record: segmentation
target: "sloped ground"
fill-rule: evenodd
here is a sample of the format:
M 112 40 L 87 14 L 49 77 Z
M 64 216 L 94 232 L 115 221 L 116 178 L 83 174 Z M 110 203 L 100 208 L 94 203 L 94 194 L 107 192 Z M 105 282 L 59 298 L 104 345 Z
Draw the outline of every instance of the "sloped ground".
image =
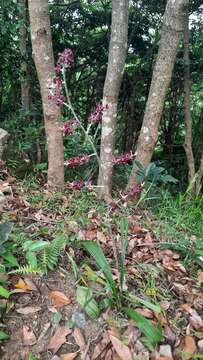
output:
M 103 203 L 96 201 L 95 196 L 87 194 L 81 197 L 75 193 L 52 194 L 46 188 L 28 187 L 13 184 L 11 197 L 3 204 L 2 219 L 15 222 L 12 238 L 19 242 L 24 239 L 39 239 L 50 240 L 59 231 L 68 236 L 71 241 L 62 252 L 57 267 L 46 275 L 10 275 L 10 289 L 15 291 L 7 302 L 7 313 L 2 317 L 11 339 L 1 345 L 1 360 L 47 359 L 58 360 L 76 359 L 107 360 L 150 359 L 159 360 L 203 358 L 203 294 L 202 290 L 203 272 L 199 267 L 186 268 L 178 252 L 160 248 L 160 239 L 155 236 L 153 230 L 156 225 L 151 215 L 143 210 L 130 208 L 126 213 L 129 224 L 127 238 L 128 242 L 126 257 L 126 291 L 140 299 L 161 307 L 162 311 L 158 313 L 149 306 L 145 306 L 138 301 L 134 308 L 154 325 L 161 326 L 164 338 L 151 352 L 143 341 L 141 332 L 134 322 L 123 317 L 122 313 L 115 310 L 104 310 L 96 320 L 91 320 L 78 305 L 76 299 L 76 281 L 67 254 L 72 256 L 84 281 L 89 281 L 85 274 L 85 264 L 94 270 L 96 266 L 79 244 L 84 240 L 97 241 L 101 246 L 111 266 L 114 279 L 118 278 L 115 251 L 119 252 L 120 240 L 119 219 L 123 214 L 114 215 L 114 220 L 106 220 L 108 210 Z M 24 256 L 19 253 L 20 263 L 24 261 Z M 101 301 L 103 297 L 97 296 L 97 302 Z

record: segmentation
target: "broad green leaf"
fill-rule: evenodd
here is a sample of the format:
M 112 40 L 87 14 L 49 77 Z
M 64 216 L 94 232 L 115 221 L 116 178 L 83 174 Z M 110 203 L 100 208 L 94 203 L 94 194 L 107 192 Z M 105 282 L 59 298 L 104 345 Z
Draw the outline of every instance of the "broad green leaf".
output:
M 79 286 L 77 289 L 76 293 L 76 297 L 79 304 L 86 312 L 92 319 L 94 319 L 98 318 L 99 314 L 99 309 L 96 301 L 93 297 L 93 293 L 91 289 L 86 287 Z
M 150 321 L 148 320 L 143 316 L 134 310 L 129 308 L 128 307 L 125 311 L 129 317 L 135 321 L 136 325 L 139 329 L 145 336 L 148 342 L 154 347 L 155 345 L 163 340 L 162 332 L 160 328 L 153 325 L 152 325 Z
M 0 296 L 1 296 L 7 299 L 9 298 L 10 294 L 4 287 L 0 286 Z
M 29 241 L 24 244 L 24 249 L 29 252 L 34 251 L 32 252 L 41 250 L 45 248 L 49 245 L 50 245 L 50 243 L 46 241 L 40 240 L 38 241 Z
M 114 282 L 110 267 L 101 248 L 96 242 L 90 241 L 83 241 L 82 243 L 86 250 L 89 252 L 96 262 L 98 266 L 104 274 L 108 282 L 114 296 L 117 296 L 116 284 Z
M 160 313 L 161 312 L 161 308 L 160 306 L 149 301 L 138 298 L 134 299 L 138 301 L 137 302 L 143 305 L 149 309 L 157 313 Z
M 0 331 L 0 341 L 5 340 L 7 340 L 9 337 L 9 335 L 2 331 Z
M 4 259 L 10 264 L 14 266 L 19 266 L 19 264 L 16 258 L 11 252 L 8 251 L 2 254 L 2 258 Z
M 29 250 L 26 254 L 26 259 L 29 265 L 33 267 L 36 267 L 37 269 L 38 264 L 36 255 L 32 252 L 30 251 Z

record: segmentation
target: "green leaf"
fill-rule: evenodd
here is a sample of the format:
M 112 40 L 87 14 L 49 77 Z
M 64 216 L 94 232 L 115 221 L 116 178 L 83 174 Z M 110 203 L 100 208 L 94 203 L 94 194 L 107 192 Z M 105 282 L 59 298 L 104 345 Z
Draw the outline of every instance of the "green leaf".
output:
M 158 313 L 162 312 L 161 311 L 161 307 L 160 306 L 149 301 L 138 298 L 136 298 L 137 302 L 143 305 L 149 309 L 150 309 L 155 312 Z
M 38 264 L 36 255 L 32 252 L 30 251 L 26 253 L 26 259 L 29 265 L 33 267 L 37 268 Z
M 38 251 L 43 249 L 50 245 L 50 243 L 46 241 L 40 240 L 38 241 L 27 241 L 24 245 L 24 250 L 27 251 L 31 252 L 31 251 L 35 252 L 33 251 Z
M 143 166 L 140 162 L 141 161 L 135 160 L 134 161 L 134 162 L 138 168 L 138 169 L 142 171 L 142 173 L 144 173 L 144 169 L 145 170 Z
M 7 299 L 9 298 L 10 294 L 4 287 L 0 286 L 0 296 L 1 296 Z
M 19 264 L 15 256 L 12 256 L 14 255 L 10 252 L 8 251 L 2 254 L 2 258 L 4 259 L 10 264 L 14 266 L 19 266 Z
M 91 289 L 86 287 L 79 286 L 77 289 L 76 293 L 76 297 L 79 304 L 92 319 L 94 319 L 98 318 L 99 314 L 99 309 L 96 301 L 93 297 L 93 293 Z
M 5 340 L 7 340 L 9 337 L 9 335 L 2 331 L 0 331 L 0 341 Z
M 151 345 L 151 346 L 155 347 L 155 345 L 163 340 L 162 332 L 160 328 L 153 325 L 152 325 L 150 321 L 148 320 L 143 316 L 134 310 L 129 308 L 128 307 L 125 311 L 129 317 L 135 321 L 136 325 L 139 329 L 145 336 L 147 340 Z
M 114 282 L 110 267 L 100 246 L 95 242 L 91 241 L 83 241 L 82 243 L 86 250 L 89 252 L 96 262 L 98 266 L 104 274 L 115 297 L 117 297 L 117 294 L 116 283 Z

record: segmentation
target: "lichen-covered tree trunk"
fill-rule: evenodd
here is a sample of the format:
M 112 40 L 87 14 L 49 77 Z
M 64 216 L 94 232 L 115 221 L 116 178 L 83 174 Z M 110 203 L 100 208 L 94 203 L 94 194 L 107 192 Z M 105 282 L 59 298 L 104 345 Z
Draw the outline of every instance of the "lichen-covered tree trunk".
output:
M 115 134 L 115 128 L 117 112 L 117 106 L 119 93 L 123 75 L 127 49 L 128 21 L 128 0 L 112 0 L 112 15 L 111 34 L 109 48 L 108 64 L 106 76 L 103 93 L 103 104 L 105 108 L 102 119 L 102 132 L 101 137 L 100 158 L 99 179 L 98 177 L 99 194 L 107 200 L 111 198 L 111 192 L 113 168 L 112 159 L 114 150 Z
M 182 35 L 183 31 L 184 7 L 188 5 L 189 0 L 168 0 L 164 16 L 158 53 L 155 65 L 153 72 L 151 84 L 147 102 L 142 126 L 138 140 L 137 147 L 137 154 L 136 159 L 141 162 L 143 166 L 147 166 L 151 160 L 158 136 L 158 131 L 167 92 L 170 83 L 176 57 L 176 53 L 177 47 Z M 134 162 L 128 184 L 128 188 L 133 187 L 136 183 L 136 177 L 137 167 Z
M 56 187 L 60 187 L 64 185 L 64 154 L 62 134 L 60 128 L 59 118 L 60 116 L 60 109 L 53 100 L 48 99 L 49 92 L 48 85 L 49 81 L 55 76 L 54 65 L 54 60 L 52 44 L 51 30 L 48 4 L 48 0 L 28 0 L 29 14 L 30 18 L 31 32 L 32 50 L 39 81 L 42 100 L 46 135 L 48 151 L 48 185 Z
M 25 112 L 28 116 L 30 109 L 30 105 L 31 101 L 30 96 L 30 85 L 28 77 L 29 76 L 28 65 L 27 60 L 28 62 L 28 56 L 26 44 L 27 31 L 26 27 L 27 19 L 27 1 L 25 0 L 17 0 L 20 5 L 20 12 L 21 16 L 20 19 L 21 19 L 19 31 L 19 40 L 21 59 L 21 99 L 22 107 Z
M 193 151 L 192 146 L 192 121 L 190 107 L 190 80 L 189 45 L 189 19 L 188 8 L 185 9 L 184 24 L 184 109 L 185 131 L 185 138 L 184 147 L 187 159 L 188 171 L 188 181 L 190 184 L 193 180 L 193 184 L 191 186 L 191 191 L 194 195 L 195 191 L 195 183 L 194 179 L 195 173 L 195 163 Z

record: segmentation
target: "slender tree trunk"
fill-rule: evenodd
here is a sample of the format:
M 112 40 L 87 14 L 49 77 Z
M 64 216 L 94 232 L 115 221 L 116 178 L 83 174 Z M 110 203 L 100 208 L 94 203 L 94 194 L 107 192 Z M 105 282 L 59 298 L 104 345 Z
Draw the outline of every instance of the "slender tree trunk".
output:
M 163 20 L 159 49 L 155 66 L 153 72 L 151 84 L 147 102 L 142 126 L 138 140 L 137 147 L 137 160 L 141 162 L 143 166 L 147 166 L 151 160 L 158 136 L 158 130 L 163 110 L 166 95 L 171 79 L 176 57 L 176 50 L 183 31 L 183 23 L 184 7 L 188 4 L 189 0 L 168 0 Z M 136 177 L 137 167 L 134 162 L 131 174 L 129 179 L 128 188 L 133 187 L 136 183 Z
M 20 45 L 21 61 L 21 99 L 22 107 L 28 117 L 29 115 L 31 101 L 30 96 L 30 85 L 28 77 L 29 73 L 28 66 L 27 60 L 28 62 L 28 56 L 26 43 L 27 31 L 26 27 L 27 21 L 27 1 L 25 0 L 18 0 L 19 5 L 20 3 L 21 9 L 21 25 L 19 29 L 19 41 Z
M 60 114 L 60 108 L 56 105 L 54 101 L 48 99 L 49 92 L 48 85 L 49 80 L 53 78 L 55 74 L 54 69 L 54 59 L 52 45 L 51 31 L 48 4 L 48 0 L 28 0 L 30 20 L 31 30 L 31 36 L 33 56 L 40 84 L 41 95 L 42 99 L 44 119 L 48 150 L 48 184 L 52 186 L 64 186 L 64 155 L 62 133 L 61 133 L 59 120 Z
M 190 183 L 194 180 L 195 172 L 195 163 L 193 151 L 192 146 L 192 121 L 190 107 L 190 70 L 189 47 L 189 19 L 188 8 L 185 9 L 184 24 L 184 109 L 185 131 L 185 138 L 184 147 L 187 159 L 188 171 L 188 182 Z M 195 192 L 195 183 L 194 181 L 190 191 L 194 194 Z
M 203 171 L 203 153 L 202 153 L 200 161 L 200 164 L 197 174 L 196 184 L 194 185 L 196 185 L 195 190 L 195 194 L 198 195 L 199 195 L 202 185 Z
M 103 106 L 108 108 L 104 109 L 102 120 L 102 128 L 100 154 L 100 165 L 98 182 L 100 195 L 107 200 L 111 198 L 112 177 L 113 171 L 112 157 L 113 157 L 115 137 L 115 129 L 117 110 L 117 106 L 119 93 L 123 75 L 127 49 L 128 21 L 128 0 L 112 0 L 112 14 L 111 35 L 109 47 L 108 65 L 107 70 L 103 93 Z

